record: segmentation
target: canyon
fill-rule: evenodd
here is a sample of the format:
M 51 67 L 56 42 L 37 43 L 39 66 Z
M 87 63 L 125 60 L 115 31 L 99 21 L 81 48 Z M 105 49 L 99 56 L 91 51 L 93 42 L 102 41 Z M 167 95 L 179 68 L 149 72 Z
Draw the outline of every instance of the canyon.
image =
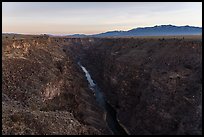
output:
M 68 135 L 102 135 L 117 134 L 140 135 L 166 135 L 176 134 L 188 135 L 192 134 L 198 135 L 202 134 L 202 40 L 201 36 L 155 37 L 138 37 L 114 38 L 110 37 L 102 38 L 95 38 L 91 37 L 87 38 L 62 37 L 43 35 L 14 35 L 4 34 L 2 40 L 2 134 L 36 134 L 51 135 L 55 134 Z M 97 83 L 97 87 L 104 96 L 105 103 L 109 105 L 110 110 L 105 110 L 97 101 L 96 93 L 92 89 L 82 66 L 85 68 L 90 75 L 93 83 Z M 113 119 L 119 126 L 118 130 L 121 131 L 116 133 L 109 123 Z M 111 111 L 115 115 L 108 120 L 107 117 Z M 81 66 L 77 63 L 80 62 Z

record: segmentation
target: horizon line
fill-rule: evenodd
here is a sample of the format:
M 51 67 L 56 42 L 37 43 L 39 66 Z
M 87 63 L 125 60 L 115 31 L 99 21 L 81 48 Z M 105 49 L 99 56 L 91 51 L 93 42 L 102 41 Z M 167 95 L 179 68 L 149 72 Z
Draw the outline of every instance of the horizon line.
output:
M 129 31 L 133 29 L 144 28 L 152 27 L 161 26 L 168 26 L 172 25 L 170 26 L 182 27 L 187 26 L 191 27 L 195 27 L 202 28 L 202 26 L 185 25 L 175 25 L 170 24 L 166 25 L 156 25 L 152 26 L 140 27 L 136 27 L 131 29 L 123 30 L 109 30 L 97 33 L 88 34 L 84 33 L 76 33 L 68 34 L 70 33 L 65 34 L 59 33 L 47 33 L 49 32 L 41 33 L 36 33 L 38 34 L 34 33 L 29 33 L 15 32 L 2 32 L 3 35 L 5 33 L 10 34 L 21 34 L 25 35 L 23 34 L 28 35 L 68 35 L 66 36 L 73 35 L 94 35 L 108 32 L 115 31 Z

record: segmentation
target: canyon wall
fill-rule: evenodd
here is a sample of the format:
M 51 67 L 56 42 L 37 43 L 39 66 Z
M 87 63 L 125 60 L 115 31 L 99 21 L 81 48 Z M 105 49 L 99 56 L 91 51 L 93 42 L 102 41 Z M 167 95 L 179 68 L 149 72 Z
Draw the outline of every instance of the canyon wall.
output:
M 90 72 L 97 83 L 103 90 L 110 104 L 116 109 L 120 123 L 128 130 L 130 134 L 137 134 L 135 135 L 145 134 L 202 134 L 202 54 L 202 43 L 200 40 L 192 39 L 178 39 L 174 38 L 170 39 L 152 39 L 122 38 L 108 39 L 103 39 L 94 46 L 89 46 L 89 48 L 81 48 L 83 52 L 81 59 L 84 64 Z
M 89 88 L 83 72 L 77 65 L 78 60 L 87 68 L 92 77 L 104 93 L 107 100 L 116 111 L 119 123 L 126 129 L 129 134 L 139 135 L 178 134 L 202 134 L 202 42 L 200 39 L 168 38 L 76 38 L 58 37 L 40 36 L 32 36 L 32 38 L 28 37 L 15 39 L 3 39 L 2 54 L 3 82 L 2 80 L 2 106 L 3 110 L 2 121 L 2 134 L 112 134 L 105 121 L 103 111 L 97 104 L 94 97 Z
M 74 61 L 72 54 L 68 51 L 64 51 L 54 40 L 44 36 L 33 36 L 28 38 L 6 39 L 2 39 L 2 69 L 3 74 L 2 85 L 2 134 L 25 134 L 50 135 L 57 134 L 66 135 L 89 134 L 112 134 L 105 122 L 103 110 L 99 108 L 91 91 L 88 87 L 88 84 L 82 71 L 78 65 Z

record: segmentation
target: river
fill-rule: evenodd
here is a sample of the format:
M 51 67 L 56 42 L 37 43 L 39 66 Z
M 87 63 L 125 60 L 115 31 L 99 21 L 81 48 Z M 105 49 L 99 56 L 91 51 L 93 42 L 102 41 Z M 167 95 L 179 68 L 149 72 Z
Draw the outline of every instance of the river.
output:
M 114 134 L 115 135 L 127 135 L 126 131 L 123 128 L 119 123 L 117 119 L 116 112 L 112 106 L 106 101 L 105 97 L 101 91 L 101 90 L 93 80 L 90 75 L 89 73 L 84 66 L 83 67 L 79 61 L 78 64 L 81 68 L 85 74 L 87 80 L 89 84 L 89 87 L 93 92 L 95 96 L 97 102 L 101 108 L 103 108 L 106 113 L 106 121 L 109 127 L 112 131 Z

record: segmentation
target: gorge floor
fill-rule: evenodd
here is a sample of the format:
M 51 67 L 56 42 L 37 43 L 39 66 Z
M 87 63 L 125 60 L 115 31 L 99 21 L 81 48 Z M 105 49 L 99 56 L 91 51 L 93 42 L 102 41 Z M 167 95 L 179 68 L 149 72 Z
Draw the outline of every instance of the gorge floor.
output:
M 128 135 L 119 122 L 117 116 L 116 112 L 112 106 L 107 102 L 102 92 L 98 86 L 92 79 L 89 73 L 84 66 L 83 67 L 79 61 L 78 64 L 82 69 L 84 72 L 88 82 L 89 82 L 89 88 L 92 90 L 97 102 L 99 105 L 99 106 L 103 108 L 106 114 L 106 119 L 105 117 L 107 124 L 115 136 L 116 135 Z

